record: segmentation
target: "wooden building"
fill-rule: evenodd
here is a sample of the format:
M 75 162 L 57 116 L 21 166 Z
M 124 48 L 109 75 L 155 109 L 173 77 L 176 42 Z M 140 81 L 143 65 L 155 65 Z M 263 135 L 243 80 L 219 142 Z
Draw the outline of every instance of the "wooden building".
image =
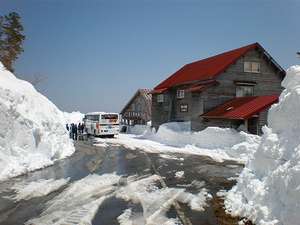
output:
M 201 130 L 209 126 L 227 127 L 236 128 L 242 127 L 251 133 L 261 134 L 261 129 L 263 125 L 267 124 L 267 111 L 270 106 L 278 100 L 278 97 L 282 90 L 281 83 L 285 75 L 285 71 L 280 66 L 259 43 L 249 45 L 185 65 L 171 76 L 156 86 L 152 92 L 152 126 L 156 128 L 163 123 L 174 121 L 191 121 L 191 130 Z
M 139 124 L 144 125 L 149 121 L 151 120 L 151 96 L 150 91 L 152 90 L 146 89 L 139 89 L 133 96 L 125 106 L 120 113 L 122 117 L 122 123 L 126 125 L 132 125 Z

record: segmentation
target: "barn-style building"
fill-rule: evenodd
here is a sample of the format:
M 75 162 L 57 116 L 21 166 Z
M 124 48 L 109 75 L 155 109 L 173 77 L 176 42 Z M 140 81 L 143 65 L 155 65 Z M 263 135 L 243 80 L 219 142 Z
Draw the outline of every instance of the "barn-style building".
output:
M 151 93 L 150 95 L 151 90 L 149 89 L 138 89 L 136 92 L 123 108 L 120 114 L 121 114 L 122 118 L 122 123 L 125 125 L 133 125 L 131 126 L 138 124 L 142 125 L 146 125 L 147 122 L 151 120 Z
M 281 67 L 259 43 L 255 43 L 226 52 L 198 61 L 188 64 L 184 66 L 154 88 L 152 92 L 152 126 L 157 128 L 163 123 L 174 121 L 191 121 L 191 129 L 199 131 L 209 126 L 227 127 L 236 128 L 242 127 L 251 133 L 257 134 L 261 134 L 261 129 L 263 125 L 267 124 L 267 111 L 271 105 L 277 101 L 278 97 L 282 90 L 281 83 L 285 75 L 285 71 Z

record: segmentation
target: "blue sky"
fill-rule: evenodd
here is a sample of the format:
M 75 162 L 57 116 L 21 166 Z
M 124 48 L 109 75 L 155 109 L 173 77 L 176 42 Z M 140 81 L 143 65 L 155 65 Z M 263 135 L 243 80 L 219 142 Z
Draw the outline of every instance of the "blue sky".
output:
M 291 65 L 300 63 L 300 59 L 296 57 L 295 52 L 300 50 L 300 31 L 299 27 L 300 15 L 300 1 L 294 0 L 279 1 L 275 0 L 220 0 L 216 1 L 172 0 L 91 0 L 87 1 L 81 0 L 0 0 L 0 15 L 6 14 L 11 11 L 16 11 L 21 15 L 25 30 L 26 39 L 24 47 L 25 51 L 15 64 L 17 76 L 29 80 L 34 74 L 39 74 L 48 78 L 38 85 L 38 89 L 49 98 L 61 109 L 67 111 L 79 110 L 83 112 L 94 111 L 119 111 L 138 88 L 152 88 L 183 65 L 187 63 L 254 42 L 260 42 L 282 67 L 287 68 Z

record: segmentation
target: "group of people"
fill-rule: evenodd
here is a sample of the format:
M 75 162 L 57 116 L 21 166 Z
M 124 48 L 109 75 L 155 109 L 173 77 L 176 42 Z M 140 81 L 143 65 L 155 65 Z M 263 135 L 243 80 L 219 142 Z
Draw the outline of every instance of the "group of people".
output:
M 69 134 L 70 138 L 74 140 L 78 140 L 78 135 L 82 135 L 84 132 L 85 127 L 84 123 L 79 123 L 78 125 L 73 123 L 69 124 L 71 125 L 67 124 L 66 123 L 66 128 L 69 132 Z

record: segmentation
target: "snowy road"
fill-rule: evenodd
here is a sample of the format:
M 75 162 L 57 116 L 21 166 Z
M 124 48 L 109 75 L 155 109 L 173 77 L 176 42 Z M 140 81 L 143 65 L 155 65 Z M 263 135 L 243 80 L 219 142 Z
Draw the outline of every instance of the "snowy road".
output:
M 232 177 L 236 177 L 241 170 L 241 165 L 234 161 L 216 162 L 208 157 L 195 155 L 168 153 L 169 154 L 147 153 L 137 150 L 132 151 L 124 147 L 113 144 L 103 147 L 95 147 L 86 143 L 76 143 L 76 154 L 69 158 L 59 162 L 50 167 L 0 183 L 0 225 L 34 224 L 38 225 L 57 224 L 55 225 L 86 224 L 112 225 L 116 224 L 137 225 L 150 224 L 148 225 L 164 224 L 168 225 L 175 224 L 217 224 L 216 208 L 213 203 L 216 192 L 230 188 L 233 184 Z

